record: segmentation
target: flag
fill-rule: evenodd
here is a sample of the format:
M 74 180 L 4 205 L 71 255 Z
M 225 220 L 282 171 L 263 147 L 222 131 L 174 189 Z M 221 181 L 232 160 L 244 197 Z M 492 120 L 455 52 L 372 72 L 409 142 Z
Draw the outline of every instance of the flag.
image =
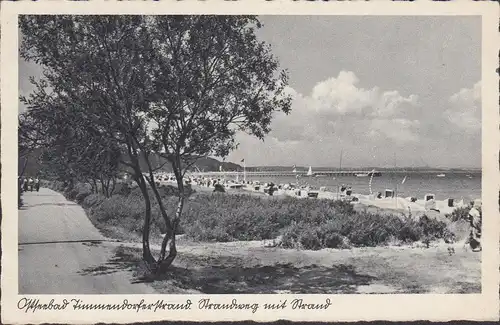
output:
M 244 163 L 245 161 L 245 159 L 243 159 L 242 158 L 241 163 Z

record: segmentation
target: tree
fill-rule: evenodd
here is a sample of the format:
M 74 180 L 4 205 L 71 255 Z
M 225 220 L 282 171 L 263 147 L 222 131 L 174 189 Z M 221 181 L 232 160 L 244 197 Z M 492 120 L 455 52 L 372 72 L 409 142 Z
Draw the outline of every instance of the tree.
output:
M 117 176 L 120 150 L 105 138 L 100 137 L 98 133 L 92 131 L 93 126 L 88 124 L 86 120 L 72 113 L 73 111 L 59 105 L 53 101 L 47 100 L 51 105 L 41 106 L 32 106 L 31 109 L 19 115 L 19 147 L 20 157 L 25 157 L 25 166 L 31 153 L 38 149 L 41 153 L 38 158 L 45 174 L 68 182 L 71 186 L 76 179 L 87 181 L 97 193 L 98 189 L 97 182 L 100 182 L 100 187 L 104 195 L 109 197 L 112 193 Z M 24 103 L 34 103 L 23 98 Z
M 275 111 L 289 112 L 291 99 L 284 92 L 287 81 L 287 73 L 281 70 L 268 45 L 257 40 L 255 29 L 262 27 L 256 17 L 244 16 L 23 16 L 20 24 L 23 34 L 21 53 L 24 59 L 36 62 L 44 66 L 44 75 L 36 90 L 25 103 L 31 108 L 41 107 L 50 112 L 50 106 L 66 107 L 72 117 L 71 125 L 84 120 L 88 128 L 122 150 L 121 163 L 129 168 L 144 197 L 145 209 L 143 232 L 143 258 L 153 272 L 163 272 L 176 257 L 175 233 L 182 214 L 186 190 L 183 179 L 187 170 L 201 157 L 214 156 L 224 157 L 237 146 L 235 136 L 240 130 L 262 139 L 270 130 L 270 123 Z M 179 191 L 177 210 L 174 216 L 168 214 L 154 180 L 155 169 L 151 159 L 154 154 L 162 156 L 172 165 Z M 167 231 L 158 260 L 154 258 L 150 249 L 151 199 L 148 188 L 159 206 Z M 147 171 L 143 174 L 140 165 L 141 160 L 146 161 Z

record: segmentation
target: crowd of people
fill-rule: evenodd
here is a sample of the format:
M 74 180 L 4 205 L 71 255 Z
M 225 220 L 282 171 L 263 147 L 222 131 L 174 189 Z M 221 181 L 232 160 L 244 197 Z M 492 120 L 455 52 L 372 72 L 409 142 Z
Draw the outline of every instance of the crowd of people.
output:
M 19 180 L 19 185 L 20 191 L 25 192 L 34 190 L 38 192 L 40 188 L 40 181 L 37 176 L 33 179 L 32 177 L 19 177 L 18 182 Z

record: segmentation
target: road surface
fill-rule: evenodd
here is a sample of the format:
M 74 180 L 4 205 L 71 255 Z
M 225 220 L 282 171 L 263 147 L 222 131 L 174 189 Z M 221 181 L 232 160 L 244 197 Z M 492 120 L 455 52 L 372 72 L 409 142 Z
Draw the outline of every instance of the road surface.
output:
M 42 187 L 39 192 L 28 192 L 23 195 L 24 206 L 19 211 L 19 271 L 19 294 L 140 294 L 155 293 L 154 289 L 143 283 L 136 283 L 132 273 L 133 266 L 129 264 L 116 254 L 116 243 L 108 242 L 91 223 L 82 208 L 75 203 L 65 199 L 63 195 Z

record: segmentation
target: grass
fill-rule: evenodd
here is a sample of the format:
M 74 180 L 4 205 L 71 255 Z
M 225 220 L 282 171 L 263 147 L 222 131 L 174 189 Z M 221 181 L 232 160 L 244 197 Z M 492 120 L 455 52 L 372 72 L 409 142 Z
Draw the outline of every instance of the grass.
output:
M 355 211 L 351 204 L 342 201 L 297 199 L 289 197 L 277 199 L 272 198 L 246 195 L 228 195 L 224 193 L 196 192 L 191 191 L 186 201 L 178 233 L 197 241 L 210 242 L 225 242 L 274 239 L 281 236 L 281 247 L 316 250 L 326 248 L 372 247 L 421 241 L 428 244 L 437 239 L 452 241 L 454 236 L 452 223 L 453 217 L 445 222 L 423 216 L 417 219 L 403 216 Z M 131 189 L 118 184 L 115 194 L 108 198 L 100 194 L 92 193 L 89 185 L 77 184 L 72 188 L 67 188 L 60 182 L 44 182 L 45 186 L 63 192 L 68 199 L 76 201 L 86 209 L 92 222 L 108 236 L 126 240 L 139 240 L 142 233 L 144 210 L 144 202 L 139 188 Z M 174 215 L 177 205 L 177 188 L 170 186 L 161 186 L 160 192 L 168 214 Z M 157 204 L 152 205 L 152 238 L 160 238 L 165 231 L 165 226 Z

